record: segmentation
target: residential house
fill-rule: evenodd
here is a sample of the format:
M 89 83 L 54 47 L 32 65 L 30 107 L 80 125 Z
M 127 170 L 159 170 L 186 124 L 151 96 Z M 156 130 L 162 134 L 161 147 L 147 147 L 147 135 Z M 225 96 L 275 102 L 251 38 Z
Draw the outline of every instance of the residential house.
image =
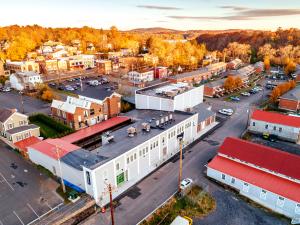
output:
M 153 81 L 154 79 L 154 72 L 153 70 L 145 69 L 141 69 L 143 70 L 133 71 L 128 72 L 128 75 L 129 81 L 134 82 L 146 82 Z
M 39 137 L 40 134 L 39 127 L 33 124 L 29 124 L 28 120 L 28 116 L 20 113 L 15 109 L 12 109 L 0 108 L 0 129 L 1 135 L 9 141 L 9 142 L 14 143 L 30 137 L 32 136 Z
M 223 95 L 225 91 L 224 87 L 225 79 L 220 79 L 215 81 L 209 82 L 204 84 L 204 96 L 209 97 L 219 97 Z
M 51 110 L 52 116 L 66 124 L 72 128 L 76 130 L 99 123 L 102 121 L 115 116 L 119 114 L 121 109 L 121 96 L 115 93 L 111 94 L 113 95 L 107 97 L 103 100 L 94 99 L 83 96 L 75 97 L 68 96 L 65 102 L 57 100 L 52 100 Z
M 218 154 L 207 164 L 207 176 L 219 182 L 236 190 L 242 195 L 267 208 L 293 219 L 300 217 L 300 176 L 299 172 L 300 168 L 300 157 L 295 155 L 272 148 L 235 138 L 227 137 L 219 149 Z
M 281 96 L 280 95 L 279 102 L 279 106 L 278 104 L 279 109 L 286 110 L 286 111 L 299 112 L 300 108 L 300 87 L 298 86 L 293 89 L 289 91 Z
M 225 72 L 226 72 L 227 64 L 223 62 L 219 62 L 217 63 L 213 63 L 209 65 L 205 68 L 209 69 L 207 70 L 211 72 L 213 76 L 217 76 Z
M 6 69 L 10 71 L 11 73 L 22 72 L 34 72 L 39 73 L 39 64 L 37 62 L 33 61 L 13 61 L 7 60 L 5 66 L 6 64 Z
M 53 59 L 58 59 L 63 57 L 67 57 L 68 56 L 68 52 L 66 50 L 62 49 L 58 49 L 56 50 L 50 54 L 48 55 Z
M 19 91 L 27 90 L 31 90 L 35 89 L 37 84 L 39 84 L 43 82 L 40 74 L 38 74 L 34 72 L 16 72 L 18 73 L 11 74 L 9 78 L 10 80 L 11 87 Z
M 161 66 L 157 67 L 154 67 L 154 78 L 157 79 L 167 78 L 168 76 L 168 68 L 166 67 Z
M 266 133 L 269 134 L 275 135 L 279 138 L 285 140 L 297 143 L 299 143 L 300 139 L 300 117 L 287 115 L 283 114 L 265 111 L 259 110 L 255 110 L 251 116 L 250 123 L 248 129 L 250 132 L 262 135 Z
M 235 70 L 240 68 L 241 67 L 243 63 L 241 59 L 239 59 L 237 58 L 233 60 L 228 63 L 227 64 L 227 69 Z

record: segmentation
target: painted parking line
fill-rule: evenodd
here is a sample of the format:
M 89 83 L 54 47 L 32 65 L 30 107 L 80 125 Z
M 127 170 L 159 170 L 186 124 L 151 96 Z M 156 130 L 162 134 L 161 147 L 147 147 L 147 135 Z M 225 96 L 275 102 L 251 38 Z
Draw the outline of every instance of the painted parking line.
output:
M 2 221 L 0 219 L 0 225 L 4 225 Z
M 51 209 L 52 209 L 52 208 L 48 203 L 46 200 L 45 204 Z
M 21 219 L 15 211 L 13 211 L 14 214 L 18 219 L 21 223 L 23 225 L 25 225 Z
M 32 210 L 35 215 L 39 218 L 39 216 L 36 211 L 35 211 L 29 203 L 27 203 L 27 206 Z
M 12 191 L 15 191 L 11 184 L 8 182 L 1 172 L 0 173 L 1 178 L 2 176 L 3 181 L 5 181 Z

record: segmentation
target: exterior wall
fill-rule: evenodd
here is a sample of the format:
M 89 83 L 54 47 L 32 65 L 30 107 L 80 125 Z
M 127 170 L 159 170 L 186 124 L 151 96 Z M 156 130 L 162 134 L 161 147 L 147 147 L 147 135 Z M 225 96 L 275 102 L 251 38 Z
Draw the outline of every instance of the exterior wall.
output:
M 160 67 L 158 68 L 154 68 L 154 77 L 155 79 L 159 79 L 164 78 L 168 76 L 168 69 L 165 67 Z
M 39 70 L 39 64 L 33 61 L 23 61 L 25 62 L 20 62 L 20 64 L 13 63 L 9 62 L 6 63 L 6 68 L 12 72 L 21 72 L 32 71 L 37 73 L 41 72 Z
M 280 98 L 279 101 L 279 108 L 284 110 L 293 111 L 297 112 L 300 108 L 300 101 L 286 99 Z
M 206 80 L 212 77 L 212 73 L 210 72 L 202 72 L 197 75 L 185 77 L 179 78 L 181 77 L 176 78 L 172 77 L 167 78 L 170 79 L 168 80 L 175 83 L 180 82 L 186 82 L 191 84 L 195 83 L 199 83 L 203 80 Z
M 40 165 L 47 169 L 51 172 L 57 177 L 61 177 L 59 165 L 58 161 L 30 147 L 29 146 L 28 151 L 29 159 L 34 163 L 38 165 Z M 85 190 L 83 171 L 78 170 L 68 165 L 61 161 L 61 166 L 63 179 L 79 187 L 84 190 Z
M 106 61 L 102 62 L 97 62 L 96 64 L 98 69 L 98 73 L 103 74 L 110 74 L 112 70 L 112 65 L 111 61 Z
M 262 121 L 252 119 L 251 118 L 250 123 L 248 128 L 250 132 L 262 134 L 265 133 L 273 134 L 277 136 L 282 139 L 294 142 L 298 142 L 299 141 L 300 129 L 298 128 L 287 126 L 282 125 L 278 124 L 274 124 Z M 266 127 L 267 125 L 267 129 Z
M 184 131 L 184 147 L 195 140 L 197 129 L 197 122 L 198 116 L 197 113 L 179 124 L 152 138 L 146 142 L 130 150 L 116 158 L 93 170 L 91 170 L 84 168 L 84 173 L 89 172 L 92 179 L 90 184 L 86 184 L 87 193 L 95 198 L 97 203 L 102 206 L 107 204 L 109 201 L 109 196 L 103 194 L 107 188 L 105 182 L 112 185 L 115 189 L 113 196 L 114 198 L 121 194 L 154 170 L 163 163 L 179 152 L 179 143 L 177 140 L 177 135 Z M 124 173 L 124 181 L 120 183 L 118 177 L 122 176 Z M 85 178 L 86 180 L 86 173 Z
M 36 129 L 29 129 L 18 133 L 12 134 L 6 133 L 6 136 L 9 141 L 13 143 L 17 142 L 30 137 L 33 136 L 38 137 L 40 136 L 40 132 L 39 128 L 34 128 Z
M 278 197 L 283 197 L 271 192 L 267 190 L 266 196 L 265 197 L 261 194 L 262 190 L 260 187 L 253 185 L 248 183 L 248 190 L 243 187 L 245 182 L 241 180 L 234 177 L 235 181 L 232 184 L 232 176 L 222 173 L 221 172 L 208 167 L 207 170 L 207 176 L 208 176 L 222 183 L 230 186 L 235 189 L 239 191 L 241 195 L 243 195 L 260 204 L 274 211 L 284 215 L 291 218 L 300 218 L 300 213 L 299 206 L 296 204 L 300 204 L 292 200 L 285 198 L 284 203 L 282 207 L 277 204 Z M 222 179 L 222 174 L 225 174 L 225 179 Z
M 2 128 L 0 128 L 2 132 L 6 131 L 6 130 L 18 127 L 25 125 L 28 125 L 28 117 L 26 115 L 16 112 L 4 122 Z
M 118 96 L 113 95 L 112 97 L 108 98 L 107 97 L 104 103 L 105 105 L 106 103 L 108 108 L 108 112 L 107 114 L 109 118 L 114 117 L 120 114 L 121 110 L 121 98 Z
M 150 70 L 152 71 L 142 72 L 140 73 L 135 71 L 129 72 L 128 75 L 130 81 L 145 82 L 149 81 L 153 81 L 154 79 L 154 71 Z
M 177 110 L 182 111 L 186 111 L 187 108 L 191 108 L 203 102 L 203 97 L 204 85 L 200 86 L 184 93 L 178 95 L 174 97 L 174 109 Z
M 209 87 L 205 85 L 204 86 L 204 96 L 209 97 L 214 97 L 215 91 L 215 89 L 211 87 Z
M 42 82 L 41 76 L 38 74 L 34 76 L 29 76 L 29 77 L 25 75 L 23 78 L 19 79 L 18 76 L 22 76 L 23 75 L 13 74 L 10 77 L 10 79 L 11 87 L 17 90 L 21 91 L 25 89 L 30 89 L 34 88 L 35 85 Z M 22 79 L 23 81 L 20 80 Z

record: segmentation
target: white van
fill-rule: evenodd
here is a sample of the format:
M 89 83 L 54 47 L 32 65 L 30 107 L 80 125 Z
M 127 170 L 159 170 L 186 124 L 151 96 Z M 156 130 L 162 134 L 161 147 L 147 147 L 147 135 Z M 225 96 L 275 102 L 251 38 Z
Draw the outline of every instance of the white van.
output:
M 193 220 L 191 218 L 184 216 L 185 217 L 177 216 L 170 225 L 191 225 L 193 224 Z

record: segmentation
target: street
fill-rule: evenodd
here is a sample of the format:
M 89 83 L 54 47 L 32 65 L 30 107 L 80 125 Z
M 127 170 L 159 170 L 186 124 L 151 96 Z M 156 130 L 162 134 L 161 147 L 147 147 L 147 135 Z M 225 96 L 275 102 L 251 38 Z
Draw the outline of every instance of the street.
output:
M 212 105 L 213 110 L 217 110 L 224 107 L 231 108 L 236 112 L 222 126 L 210 135 L 186 151 L 184 155 L 183 166 L 183 177 L 190 177 L 197 183 L 203 186 L 207 186 L 209 191 L 215 198 L 217 202 L 217 206 L 216 211 L 204 219 L 196 220 L 194 224 L 199 225 L 205 224 L 226 225 L 245 225 L 262 224 L 260 225 L 288 224 L 288 220 L 281 220 L 271 214 L 259 208 L 251 206 L 231 192 L 226 190 L 217 184 L 207 179 L 204 173 L 207 161 L 216 155 L 217 148 L 227 136 L 240 136 L 245 129 L 250 107 L 262 98 L 258 97 L 264 93 L 258 93 L 258 94 L 243 98 L 240 103 L 226 102 L 216 99 L 207 99 L 206 102 Z M 178 174 L 178 161 L 172 160 L 146 178 L 121 197 L 115 210 L 115 223 L 119 225 L 132 225 L 136 224 L 144 218 L 161 204 L 177 190 Z M 80 224 L 89 225 L 106 225 L 110 224 L 110 216 L 109 211 L 103 214 L 98 214 L 91 217 L 86 221 Z

